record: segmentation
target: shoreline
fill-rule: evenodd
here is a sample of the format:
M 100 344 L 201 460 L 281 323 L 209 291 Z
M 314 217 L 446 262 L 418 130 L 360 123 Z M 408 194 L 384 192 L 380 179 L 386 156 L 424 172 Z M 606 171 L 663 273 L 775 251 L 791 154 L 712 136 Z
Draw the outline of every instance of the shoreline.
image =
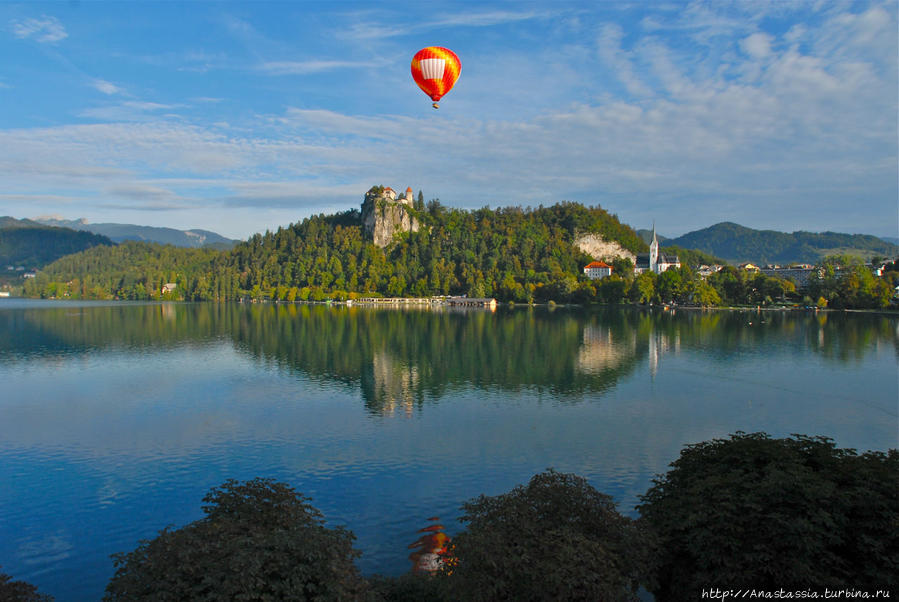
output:
M 899 307 L 875 309 L 841 308 L 841 309 L 794 306 L 704 306 L 665 304 L 651 304 L 647 305 L 630 303 L 610 304 L 602 304 L 556 303 L 551 301 L 542 303 L 527 303 L 505 302 L 497 300 L 495 307 L 522 308 L 545 307 L 550 309 L 563 308 L 634 308 L 666 311 L 687 310 L 691 311 L 790 312 L 819 313 L 852 313 L 881 314 L 887 316 L 899 317 Z M 455 306 L 441 297 L 432 299 L 396 297 L 383 297 L 383 302 L 335 301 L 316 301 L 249 300 L 245 299 L 226 301 L 211 300 L 197 301 L 149 299 L 144 300 L 102 299 L 45 298 L 21 296 L 0 297 L 0 305 L 5 301 L 23 300 L 57 302 L 124 303 L 146 304 L 151 303 L 224 303 L 286 305 L 312 305 L 378 308 L 390 307 L 395 308 L 426 308 Z M 469 309 L 490 309 L 490 306 L 468 306 Z

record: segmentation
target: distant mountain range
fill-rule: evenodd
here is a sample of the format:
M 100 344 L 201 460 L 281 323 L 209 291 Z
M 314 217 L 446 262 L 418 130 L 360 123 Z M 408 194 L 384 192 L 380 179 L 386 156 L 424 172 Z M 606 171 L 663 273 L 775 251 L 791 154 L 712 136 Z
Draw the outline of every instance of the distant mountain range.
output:
M 874 256 L 893 258 L 899 256 L 899 246 L 872 235 L 849 234 L 829 232 L 817 233 L 800 231 L 787 233 L 770 230 L 756 230 L 730 222 L 723 222 L 703 229 L 691 232 L 676 238 L 665 238 L 657 235 L 662 247 L 676 246 L 686 249 L 693 249 L 719 257 L 733 263 L 747 262 L 758 263 L 815 263 L 824 256 L 842 254 L 854 255 L 869 259 Z M 638 232 L 645 241 L 651 238 L 651 231 L 642 230 Z
M 100 245 L 110 246 L 114 244 L 108 237 L 88 232 L 59 227 L 47 226 L 31 220 L 20 220 L 4 215 L 0 220 L 0 275 L 21 274 L 16 268 L 22 267 L 26 270 L 38 269 L 66 255 L 79 252 Z
M 117 243 L 131 240 L 152 242 L 190 248 L 209 247 L 221 249 L 231 249 L 237 241 L 226 238 L 214 232 L 199 229 L 183 230 L 161 227 L 154 227 L 129 224 L 107 223 L 91 224 L 86 219 L 72 220 L 67 220 L 54 217 L 39 217 L 32 220 L 44 225 L 67 228 L 95 233 L 105 236 Z

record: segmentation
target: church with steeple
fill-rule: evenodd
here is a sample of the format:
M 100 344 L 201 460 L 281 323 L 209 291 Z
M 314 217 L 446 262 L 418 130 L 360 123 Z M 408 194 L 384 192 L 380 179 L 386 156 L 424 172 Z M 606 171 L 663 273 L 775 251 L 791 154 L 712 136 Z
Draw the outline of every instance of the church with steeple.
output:
M 672 268 L 679 268 L 681 264 L 677 255 L 659 254 L 659 244 L 657 238 L 654 224 L 653 223 L 652 234 L 652 239 L 650 243 L 650 252 L 647 254 L 638 254 L 636 257 L 635 274 L 639 274 L 648 271 L 658 274 Z

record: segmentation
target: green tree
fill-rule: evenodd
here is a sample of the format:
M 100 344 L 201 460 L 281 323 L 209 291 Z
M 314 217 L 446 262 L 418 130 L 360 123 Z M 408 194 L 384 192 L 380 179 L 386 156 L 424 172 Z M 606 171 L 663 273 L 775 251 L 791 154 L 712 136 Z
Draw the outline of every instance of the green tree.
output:
M 658 601 L 700 599 L 703 588 L 725 583 L 727 588 L 802 589 L 815 586 L 889 589 L 897 585 L 899 558 L 899 452 L 870 452 L 860 455 L 851 449 L 838 449 L 829 438 L 797 436 L 776 440 L 763 433 L 737 433 L 729 437 L 686 446 L 667 474 L 656 479 L 637 508 L 659 538 L 659 557 L 654 592 Z
M 41 594 L 35 586 L 29 583 L 19 580 L 13 581 L 11 576 L 4 573 L 0 572 L 0 600 L 12 602 L 49 602 L 54 599 L 49 595 Z
M 533 477 L 526 486 L 518 486 L 508 493 L 493 497 L 481 496 L 462 505 L 464 513 L 460 520 L 467 523 L 467 529 L 455 537 L 448 568 L 454 598 L 462 600 L 635 600 L 638 585 L 647 568 L 648 548 L 643 534 L 634 521 L 618 513 L 611 498 L 597 491 L 582 477 L 549 470 Z
M 656 298 L 663 302 L 676 301 L 680 300 L 683 289 L 685 284 L 680 272 L 675 269 L 669 269 L 658 275 L 656 279 Z
M 612 275 L 601 280 L 598 290 L 599 297 L 603 303 L 614 304 L 623 302 L 627 298 L 628 285 L 628 281 L 620 277 L 613 272 Z
M 267 479 L 255 479 L 247 482 L 228 481 L 210 491 L 204 500 L 205 517 L 176 530 L 164 529 L 155 539 L 142 541 L 135 551 L 115 556 L 116 572 L 106 588 L 105 600 L 330 600 L 359 598 L 364 589 L 364 582 L 352 561 L 360 554 L 352 548 L 353 534 L 342 528 L 325 528 L 322 514 L 290 486 Z
M 649 303 L 655 298 L 655 287 L 656 275 L 651 272 L 647 271 L 638 275 L 634 280 L 630 288 L 629 295 L 630 299 L 635 303 L 644 304 Z

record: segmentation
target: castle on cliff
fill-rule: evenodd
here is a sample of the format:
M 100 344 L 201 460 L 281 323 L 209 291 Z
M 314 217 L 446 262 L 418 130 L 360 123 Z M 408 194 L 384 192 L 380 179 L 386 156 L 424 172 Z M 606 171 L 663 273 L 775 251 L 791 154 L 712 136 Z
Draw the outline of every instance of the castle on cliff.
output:
M 398 195 L 396 191 L 389 187 L 376 186 L 370 189 L 365 195 L 361 209 L 363 228 L 366 235 L 371 236 L 374 244 L 382 248 L 390 244 L 395 235 L 410 232 L 418 232 L 420 225 L 411 212 L 414 205 L 413 191 L 409 186 L 403 195 Z
M 411 206 L 413 205 L 413 192 L 411 187 L 407 187 L 405 193 L 401 196 L 397 195 L 396 191 L 389 187 L 385 187 L 382 196 L 391 200 L 397 201 L 406 205 Z

